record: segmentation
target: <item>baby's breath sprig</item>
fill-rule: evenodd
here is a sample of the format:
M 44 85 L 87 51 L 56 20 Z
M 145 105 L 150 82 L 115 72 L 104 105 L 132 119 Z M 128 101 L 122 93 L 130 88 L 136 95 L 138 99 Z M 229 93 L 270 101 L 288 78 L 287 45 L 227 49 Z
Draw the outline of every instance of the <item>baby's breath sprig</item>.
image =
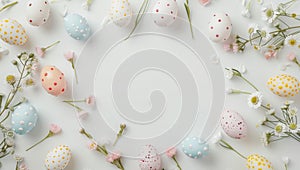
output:
M 30 77 L 32 72 L 32 65 L 37 62 L 37 58 L 36 60 L 34 53 L 27 54 L 25 51 L 17 56 L 17 60 L 13 60 L 12 63 L 16 68 L 18 72 L 19 76 L 11 75 L 6 76 L 6 81 L 11 88 L 9 93 L 7 95 L 1 94 L 0 95 L 0 115 L 1 119 L 0 124 L 0 129 L 2 133 L 3 137 L 3 139 L 0 143 L 0 159 L 5 157 L 11 154 L 14 154 L 14 145 L 15 147 L 14 138 L 14 132 L 9 128 L 5 126 L 5 123 L 7 119 L 8 119 L 15 107 L 25 101 L 24 97 L 18 102 L 14 103 L 14 100 L 18 92 L 20 92 L 22 88 L 23 84 L 26 80 L 26 79 Z
M 118 169 L 123 170 L 124 170 L 124 168 L 122 163 L 120 154 L 113 153 L 109 153 L 106 148 L 105 145 L 98 145 L 95 141 L 90 133 L 88 133 L 85 129 L 81 128 L 79 132 L 83 135 L 87 137 L 88 139 L 92 141 L 89 147 L 91 150 L 95 150 L 97 151 L 105 156 L 106 156 L 106 160 L 117 167 Z

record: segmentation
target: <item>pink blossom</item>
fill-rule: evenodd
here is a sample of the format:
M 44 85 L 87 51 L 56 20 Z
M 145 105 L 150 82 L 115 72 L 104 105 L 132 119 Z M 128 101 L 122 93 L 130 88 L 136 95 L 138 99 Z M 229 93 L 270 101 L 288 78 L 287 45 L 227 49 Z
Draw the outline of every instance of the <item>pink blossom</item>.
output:
M 233 43 L 232 45 L 232 49 L 233 53 L 237 53 L 239 51 L 239 47 L 237 43 Z
M 172 147 L 173 148 L 169 148 L 166 152 L 166 155 L 171 158 L 175 156 L 176 154 L 176 148 Z
M 79 119 L 83 119 L 87 117 L 88 116 L 88 112 L 87 112 L 83 110 L 82 110 L 78 112 L 77 111 L 77 116 Z
M 50 130 L 53 134 L 57 134 L 61 132 L 61 127 L 55 124 L 51 124 L 50 126 Z
M 268 60 L 272 58 L 275 58 L 277 55 L 277 51 L 273 50 L 269 50 L 264 53 L 264 57 Z
M 231 44 L 224 44 L 223 47 L 223 49 L 227 52 L 231 51 Z
M 90 97 L 86 98 L 86 104 L 89 105 L 94 105 L 95 103 L 95 97 L 93 96 L 88 96 Z
M 68 52 L 64 54 L 64 57 L 69 61 L 73 60 L 75 53 L 74 55 L 74 51 L 68 51 Z
M 38 56 L 40 57 L 44 57 L 45 53 L 45 52 L 44 48 L 38 47 L 35 48 L 35 49 Z
M 120 157 L 121 157 L 119 153 L 109 153 L 106 157 L 106 161 L 111 163 L 115 161 L 116 160 L 120 159 Z
M 89 141 L 88 144 L 88 148 L 91 150 L 96 150 L 97 148 L 97 143 L 94 141 Z
M 201 4 L 205 6 L 209 4 L 211 1 L 212 0 L 199 0 Z
M 27 166 L 23 161 L 19 166 L 19 170 L 29 170 Z
M 295 53 L 291 52 L 292 53 L 289 53 L 287 57 L 289 59 L 287 60 L 294 61 L 295 61 L 296 57 Z

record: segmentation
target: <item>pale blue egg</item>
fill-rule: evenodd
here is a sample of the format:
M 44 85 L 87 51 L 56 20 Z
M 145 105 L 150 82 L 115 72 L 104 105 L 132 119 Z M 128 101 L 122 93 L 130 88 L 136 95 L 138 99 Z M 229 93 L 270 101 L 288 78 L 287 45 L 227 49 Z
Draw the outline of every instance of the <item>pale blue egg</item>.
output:
M 202 158 L 202 157 L 207 155 L 209 150 L 209 145 L 204 141 L 197 137 L 187 137 L 182 143 L 182 149 L 185 154 L 189 157 L 195 159 Z
M 23 135 L 29 132 L 35 127 L 38 117 L 37 111 L 36 110 L 32 105 L 27 102 L 25 102 L 16 107 L 13 113 L 12 112 L 12 117 L 11 121 L 12 125 L 12 129 L 16 134 Z
M 89 25 L 86 19 L 82 16 L 78 14 L 74 13 L 72 14 L 67 14 L 69 15 L 65 16 L 64 21 L 65 29 L 69 35 L 73 38 L 77 40 L 84 40 L 88 39 L 91 33 L 91 30 Z

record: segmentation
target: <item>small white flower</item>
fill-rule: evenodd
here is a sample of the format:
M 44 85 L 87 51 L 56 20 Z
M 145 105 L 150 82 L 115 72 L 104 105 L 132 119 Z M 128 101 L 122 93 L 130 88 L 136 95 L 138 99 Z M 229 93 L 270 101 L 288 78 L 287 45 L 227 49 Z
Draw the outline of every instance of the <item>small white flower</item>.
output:
M 233 89 L 226 89 L 225 92 L 227 95 L 230 94 L 234 93 L 233 92 Z
M 259 121 L 258 124 L 259 125 L 265 125 L 263 124 L 267 121 L 267 117 L 263 116 L 265 117 Z
M 253 23 L 249 25 L 248 29 L 248 33 L 256 33 L 259 29 L 260 31 L 259 25 L 255 23 Z
M 282 123 L 279 123 L 275 126 L 274 131 L 275 135 L 279 137 L 283 136 L 284 134 L 287 130 L 287 129 L 286 125 Z
M 283 158 L 282 156 L 282 160 L 285 165 L 288 165 L 290 161 L 288 157 L 284 156 Z
M 211 140 L 213 141 L 210 141 L 214 144 L 217 144 L 221 139 L 222 141 L 222 136 L 221 132 L 220 132 L 216 133 L 216 134 Z
M 249 96 L 248 101 L 248 106 L 255 109 L 259 108 L 261 106 L 263 98 L 263 96 L 260 92 L 256 92 L 254 93 L 253 93 Z
M 241 73 L 244 74 L 247 72 L 247 67 L 246 69 L 245 65 L 240 65 L 237 70 Z
M 289 66 L 291 66 L 291 64 L 290 63 L 286 63 L 282 65 L 281 64 L 280 70 L 285 71 L 286 71 Z
M 267 115 L 271 115 L 275 114 L 275 110 L 276 109 L 272 108 L 267 111 L 266 112 Z
M 15 144 L 14 139 L 9 137 L 8 136 L 5 140 L 5 143 L 9 146 L 14 146 Z
M 290 35 L 286 37 L 285 40 L 285 45 L 290 46 L 292 47 L 297 46 L 297 40 L 294 35 Z
M 257 0 L 258 4 L 262 5 L 264 2 L 263 0 Z
M 290 132 L 294 134 L 296 134 L 300 131 L 300 127 L 299 123 L 298 125 L 294 123 L 290 123 L 288 126 Z
M 0 47 L 0 57 L 7 55 L 8 55 L 9 51 L 9 50 L 3 47 Z
M 267 6 L 262 7 L 262 18 L 263 20 L 269 22 L 267 23 L 272 24 L 277 17 L 278 13 L 278 11 L 277 13 L 271 5 Z
M 296 116 L 298 111 L 298 108 L 294 107 L 293 107 L 289 109 L 288 112 L 290 116 Z
M 268 146 L 270 144 L 270 140 L 271 134 L 270 132 L 263 132 L 261 136 L 261 140 L 264 145 L 264 146 Z
M 246 9 L 242 10 L 241 15 L 242 13 L 242 16 L 247 18 L 251 18 L 251 14 L 249 10 L 250 9 L 244 8 Z
M 263 27 L 260 31 L 261 37 L 262 35 L 263 40 L 268 40 L 272 38 L 272 35 L 269 33 L 271 32 L 269 28 L 267 27 Z
M 289 105 L 294 104 L 294 101 L 293 100 L 289 100 L 285 102 L 285 105 Z
M 225 77 L 230 80 L 231 79 L 234 77 L 234 73 L 232 69 L 233 68 L 227 68 L 225 71 Z

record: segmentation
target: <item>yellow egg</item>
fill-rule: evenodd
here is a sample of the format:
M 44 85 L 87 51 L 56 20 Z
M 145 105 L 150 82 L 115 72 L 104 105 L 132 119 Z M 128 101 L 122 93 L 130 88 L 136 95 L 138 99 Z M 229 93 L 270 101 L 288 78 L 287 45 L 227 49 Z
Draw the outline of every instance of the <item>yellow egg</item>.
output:
M 298 80 L 294 77 L 286 74 L 282 74 L 274 77 L 269 78 L 268 82 L 267 83 L 268 88 L 275 94 L 282 97 L 290 97 L 294 96 L 299 93 L 300 88 L 300 84 Z
M 248 169 L 249 170 L 274 170 L 274 169 L 271 164 L 271 162 L 266 159 L 266 158 L 262 156 L 257 154 L 253 154 L 253 155 L 248 156 L 247 161 L 247 165 L 246 165 Z
M 0 37 L 3 41 L 12 45 L 22 45 L 26 43 L 28 39 L 28 37 L 25 30 L 22 25 L 17 22 L 16 20 L 10 19 L 4 19 L 0 20 Z

